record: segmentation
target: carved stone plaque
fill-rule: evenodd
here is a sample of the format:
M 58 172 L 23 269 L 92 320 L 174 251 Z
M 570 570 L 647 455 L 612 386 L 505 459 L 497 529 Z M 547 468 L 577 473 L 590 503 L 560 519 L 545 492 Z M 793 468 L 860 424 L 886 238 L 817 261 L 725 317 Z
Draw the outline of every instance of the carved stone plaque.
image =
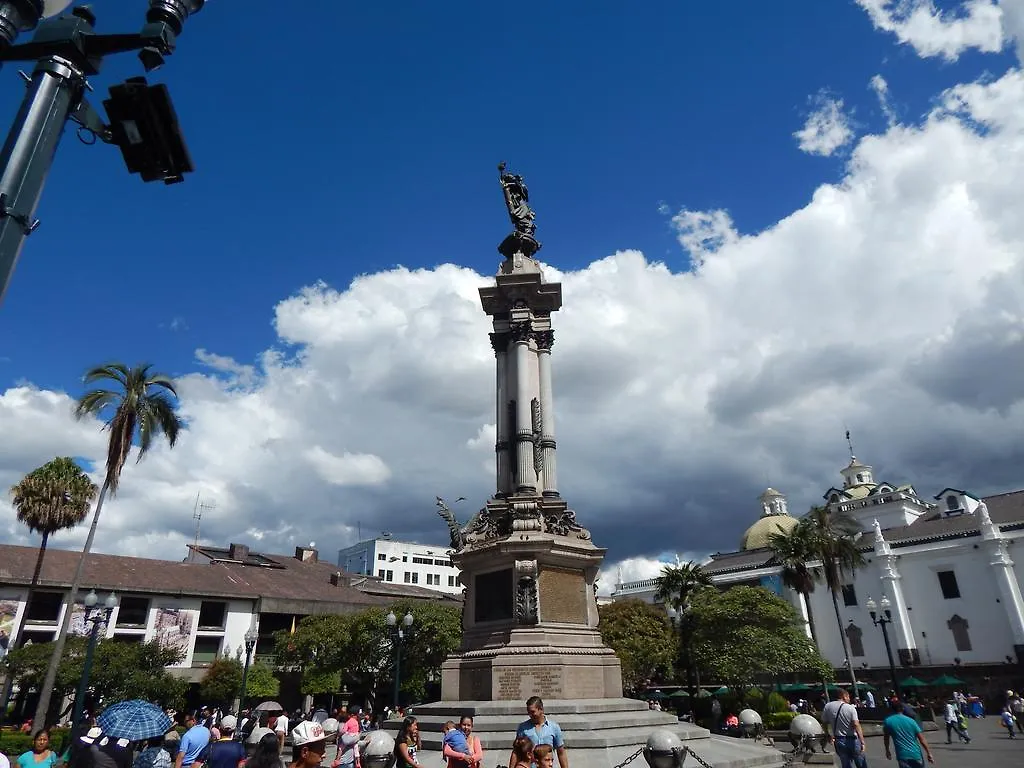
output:
M 583 572 L 566 569 L 542 568 L 539 577 L 540 619 L 542 623 L 549 622 L 587 624 L 588 613 L 586 581 Z
M 477 623 L 512 619 L 514 614 L 514 577 L 512 568 L 475 575 L 474 590 L 474 621 Z

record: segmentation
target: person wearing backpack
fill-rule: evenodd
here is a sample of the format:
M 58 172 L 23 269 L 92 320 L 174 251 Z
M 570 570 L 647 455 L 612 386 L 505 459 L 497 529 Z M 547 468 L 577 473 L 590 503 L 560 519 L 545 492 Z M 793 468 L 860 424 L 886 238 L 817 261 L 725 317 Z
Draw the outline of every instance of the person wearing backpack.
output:
M 864 755 L 865 745 L 863 732 L 856 708 L 850 702 L 849 692 L 844 689 L 839 689 L 834 700 L 826 704 L 822 712 L 822 723 L 831 736 L 836 753 L 840 758 L 842 768 L 867 768 L 867 762 Z

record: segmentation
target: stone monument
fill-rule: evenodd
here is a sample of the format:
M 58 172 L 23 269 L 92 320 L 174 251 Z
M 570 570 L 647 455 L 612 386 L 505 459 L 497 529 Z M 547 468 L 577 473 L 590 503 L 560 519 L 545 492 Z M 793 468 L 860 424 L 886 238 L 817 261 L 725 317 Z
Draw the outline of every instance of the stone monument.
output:
M 465 526 L 438 497 L 438 512 L 449 526 L 453 562 L 460 567 L 465 588 L 462 646 L 442 664 L 441 702 L 416 707 L 425 748 L 440 751 L 439 726 L 466 713 L 475 715 L 475 731 L 488 751 L 486 764 L 506 760 L 518 723 L 525 719 L 525 699 L 535 695 L 545 700 L 546 712 L 562 726 L 573 765 L 608 768 L 641 749 L 652 730 L 668 727 L 713 766 L 781 766 L 781 754 L 738 739 L 711 738 L 709 732 L 665 712 L 650 710 L 645 702 L 623 698 L 621 663 L 600 637 L 595 581 L 606 550 L 598 548 L 558 490 L 552 368 L 554 337 L 551 315 L 562 307 L 561 284 L 546 282 L 535 256 L 539 249 L 526 183 L 502 163 L 497 170 L 514 231 L 497 248 L 504 258 L 493 284 L 479 289 L 483 310 L 492 318 L 496 377 L 495 493 Z

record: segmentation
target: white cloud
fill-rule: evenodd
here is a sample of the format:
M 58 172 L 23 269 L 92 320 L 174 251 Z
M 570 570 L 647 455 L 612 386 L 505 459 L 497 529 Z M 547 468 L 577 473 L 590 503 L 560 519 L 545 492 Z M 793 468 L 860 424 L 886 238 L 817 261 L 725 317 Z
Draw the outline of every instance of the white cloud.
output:
M 1001 51 L 1010 33 L 1004 34 L 1004 10 L 1006 16 L 1020 19 L 1020 0 L 967 0 L 954 10 L 940 10 L 932 0 L 855 0 L 869 15 L 875 28 L 891 33 L 903 44 L 909 44 L 920 57 L 940 57 L 953 62 L 965 51 L 972 49 L 990 53 Z
M 853 144 L 842 180 L 819 187 L 806 205 L 761 231 L 739 234 L 725 212 L 683 210 L 674 218 L 682 244 L 696 254 L 691 271 L 676 271 L 635 251 L 616 252 L 577 271 L 548 273 L 564 283 L 565 308 L 555 317 L 554 367 L 561 489 L 599 545 L 609 547 L 609 568 L 648 574 L 662 552 L 731 550 L 759 512 L 756 496 L 769 482 L 789 495 L 792 510 L 806 509 L 836 478 L 845 454 L 844 423 L 852 428 L 860 455 L 890 482 L 912 481 L 923 493 L 950 485 L 985 493 L 1022 486 L 1024 413 L 1024 220 L 1019 215 L 1024 164 L 1024 76 L 1013 70 L 995 81 L 965 84 L 946 92 L 923 123 L 897 125 Z M 327 556 L 362 531 L 391 530 L 398 536 L 442 542 L 446 533 L 433 508 L 434 495 L 482 502 L 492 489 L 493 357 L 476 289 L 492 278 L 451 264 L 431 269 L 396 269 L 360 277 L 345 289 L 313 284 L 274 308 L 277 343 L 248 368 L 212 352 L 201 357 L 218 369 L 181 377 L 182 408 L 190 426 L 173 452 L 160 445 L 144 463 L 127 465 L 120 493 L 106 509 L 97 541 L 99 550 L 175 557 L 194 534 L 192 511 L 197 492 L 218 506 L 202 519 L 205 541 L 250 541 L 277 552 L 316 538 Z M 75 423 L 67 395 L 26 386 L 0 391 L 0 487 L 58 453 L 101 461 L 105 437 L 97 423 Z M 8 542 L 28 540 L 3 499 L 0 528 Z M 85 529 L 58 536 L 57 547 L 82 542 Z
M 801 150 L 809 154 L 828 157 L 851 142 L 854 136 L 849 117 L 844 111 L 844 101 L 831 96 L 826 92 L 822 92 L 811 98 L 810 102 L 813 108 L 802 128 L 793 134 Z
M 896 125 L 899 121 L 895 110 L 891 102 L 888 82 L 881 75 L 877 74 L 869 80 L 869 87 L 875 94 L 878 100 L 880 109 L 886 118 L 887 124 L 890 128 Z

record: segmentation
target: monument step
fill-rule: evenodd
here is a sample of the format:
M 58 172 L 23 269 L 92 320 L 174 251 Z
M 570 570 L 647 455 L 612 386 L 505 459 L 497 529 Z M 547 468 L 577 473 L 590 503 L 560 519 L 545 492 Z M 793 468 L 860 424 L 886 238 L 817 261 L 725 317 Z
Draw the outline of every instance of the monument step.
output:
M 456 719 L 464 714 L 479 715 L 514 715 L 519 717 L 521 721 L 526 719 L 524 702 L 520 701 L 441 701 L 418 705 L 412 709 L 412 714 L 418 717 L 422 714 L 439 715 L 447 715 L 449 719 Z M 643 712 L 652 711 L 645 701 L 621 697 L 611 698 L 563 700 L 555 699 L 545 699 L 544 706 L 545 712 L 554 719 L 567 714 L 584 714 L 606 712 Z

